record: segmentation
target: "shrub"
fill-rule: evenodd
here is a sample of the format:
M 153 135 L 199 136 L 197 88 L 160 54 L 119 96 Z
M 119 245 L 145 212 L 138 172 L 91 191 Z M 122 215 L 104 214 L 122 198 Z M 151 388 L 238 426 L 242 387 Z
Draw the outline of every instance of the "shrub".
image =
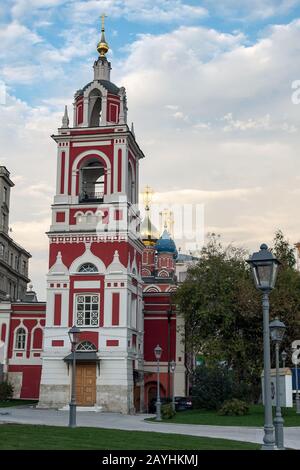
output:
M 249 405 L 245 402 L 237 399 L 233 399 L 225 402 L 222 406 L 218 413 L 219 415 L 230 416 L 243 416 L 248 414 L 249 412 Z
M 161 406 L 161 410 L 162 418 L 165 419 L 171 419 L 176 413 L 173 409 L 172 403 L 166 403 Z
M 219 409 L 226 400 L 230 400 L 234 398 L 248 400 L 249 396 L 249 386 L 243 382 L 239 382 L 236 378 L 234 372 L 226 367 L 221 365 L 209 366 L 201 365 L 195 369 L 193 376 L 192 396 L 193 400 L 193 407 L 201 409 L 215 410 Z
M 6 381 L 1 383 L 0 384 L 0 401 L 6 401 L 12 399 L 14 390 L 12 384 Z

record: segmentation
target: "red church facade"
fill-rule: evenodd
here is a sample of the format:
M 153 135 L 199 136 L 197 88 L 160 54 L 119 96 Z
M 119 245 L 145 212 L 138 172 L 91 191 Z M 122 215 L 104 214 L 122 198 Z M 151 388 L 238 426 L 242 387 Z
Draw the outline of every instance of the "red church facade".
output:
M 57 173 L 56 192 L 52 206 L 52 221 L 49 233 L 49 271 L 47 277 L 47 303 L 38 303 L 32 294 L 30 301 L 10 303 L 8 299 L 0 304 L 0 362 L 3 366 L 3 371 L 14 386 L 15 398 L 39 399 L 39 407 L 63 408 L 69 404 L 72 372 L 68 331 L 73 324 L 82 330 L 78 348 L 78 405 L 125 413 L 144 411 L 154 396 L 156 381 L 154 348 L 159 343 L 163 350 L 161 360 L 161 394 L 165 396 L 185 394 L 184 350 L 179 331 L 180 324 L 171 295 L 176 288 L 176 246 L 167 231 L 160 237 L 142 229 L 138 207 L 139 183 L 139 164 L 144 155 L 136 141 L 134 131 L 127 126 L 127 104 L 125 88 L 119 88 L 110 81 L 111 66 L 105 55 L 108 49 L 103 28 L 101 40 L 98 46 L 99 57 L 94 64 L 94 80 L 75 93 L 72 128 L 66 108 L 61 127 L 53 137 L 57 145 Z M 170 369 L 170 361 L 176 361 L 175 390 Z

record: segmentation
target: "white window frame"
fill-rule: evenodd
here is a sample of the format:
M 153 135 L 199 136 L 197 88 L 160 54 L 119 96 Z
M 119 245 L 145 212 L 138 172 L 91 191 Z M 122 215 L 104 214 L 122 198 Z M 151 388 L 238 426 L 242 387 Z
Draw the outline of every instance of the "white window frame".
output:
M 14 349 L 17 351 L 25 351 L 26 349 L 27 339 L 27 335 L 28 333 L 25 327 L 21 325 L 17 327 L 15 334 Z M 22 329 L 26 333 L 22 334 L 24 337 L 24 347 L 20 348 L 19 346 L 18 348 L 19 338 L 18 340 L 19 335 L 18 331 Z
M 100 294 L 96 293 L 76 293 L 75 296 L 75 321 L 76 325 L 80 328 L 98 328 L 100 324 Z M 97 324 L 92 324 L 93 319 L 92 317 L 92 313 L 97 311 Z M 91 313 L 90 318 L 90 323 L 86 323 L 86 316 L 89 312 Z M 97 304 L 99 309 L 93 310 L 91 306 Z M 86 310 L 85 306 L 86 304 L 90 304 L 91 308 Z M 84 305 L 84 309 L 78 309 L 79 305 Z M 86 299 L 87 297 L 91 297 L 91 301 L 87 302 Z M 96 298 L 97 296 L 97 302 L 93 302 L 92 300 Z M 81 298 L 85 298 L 83 302 L 81 302 Z M 80 313 L 83 312 L 83 315 Z

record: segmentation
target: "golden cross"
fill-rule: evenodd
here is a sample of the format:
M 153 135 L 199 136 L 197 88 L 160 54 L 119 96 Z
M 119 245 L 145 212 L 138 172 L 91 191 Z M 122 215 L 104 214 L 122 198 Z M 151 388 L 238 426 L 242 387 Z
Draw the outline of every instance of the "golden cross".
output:
M 105 31 L 105 19 L 107 16 L 103 13 L 100 18 L 101 18 L 102 26 L 102 31 Z
M 153 190 L 150 186 L 146 186 L 143 193 L 143 197 L 146 210 L 149 210 L 153 195 L 154 191 Z

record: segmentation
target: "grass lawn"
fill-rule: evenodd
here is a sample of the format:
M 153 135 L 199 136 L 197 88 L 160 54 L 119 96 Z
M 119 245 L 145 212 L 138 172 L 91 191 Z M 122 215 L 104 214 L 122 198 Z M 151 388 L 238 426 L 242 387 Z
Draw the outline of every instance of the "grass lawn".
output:
M 78 428 L 72 429 L 59 427 L 24 425 L 6 424 L 0 425 L 0 450 L 69 450 L 73 449 L 82 450 L 255 450 L 261 447 L 255 444 L 218 439 L 179 435 L 145 432 L 112 430 L 108 429 L 88 428 Z
M 10 407 L 14 406 L 29 405 L 37 404 L 39 402 L 36 400 L 25 400 L 11 399 L 13 400 L 1 401 L 0 399 L 0 408 Z
M 262 405 L 254 405 L 250 407 L 250 413 L 245 416 L 220 416 L 215 411 L 197 410 L 182 411 L 177 413 L 175 417 L 166 421 L 170 423 L 193 424 L 233 426 L 243 426 L 262 427 L 264 423 L 264 410 Z M 283 410 L 285 423 L 285 426 L 300 426 L 300 415 L 297 415 L 295 409 L 288 408 Z

